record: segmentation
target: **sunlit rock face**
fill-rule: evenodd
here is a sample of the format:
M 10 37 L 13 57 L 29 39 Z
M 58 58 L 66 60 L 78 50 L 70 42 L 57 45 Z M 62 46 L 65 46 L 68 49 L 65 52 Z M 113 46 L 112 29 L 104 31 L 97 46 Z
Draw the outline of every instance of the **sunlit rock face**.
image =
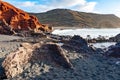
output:
M 51 28 L 45 25 L 41 24 L 35 16 L 31 15 L 30 15 L 22 10 L 21 10 L 6 2 L 0 0 L 0 33 L 5 33 L 9 31 L 13 31 L 17 32 L 21 30 L 34 30 L 36 32 L 44 31 L 45 32 L 50 32 L 51 30 Z
M 12 78 L 24 72 L 25 70 L 26 65 L 29 63 L 31 63 L 31 66 L 33 63 L 46 62 L 52 64 L 54 64 L 55 67 L 60 67 L 60 66 L 66 69 L 73 69 L 73 66 L 68 57 L 66 56 L 67 54 L 59 45 L 52 43 L 46 44 L 38 43 L 34 44 L 26 43 L 22 43 L 20 47 L 16 50 L 7 55 L 2 63 L 2 67 L 4 68 L 6 77 L 8 78 Z
M 25 46 L 24 47 L 20 47 L 19 49 L 14 52 L 10 53 L 3 62 L 2 65 L 5 70 L 5 75 L 6 73 L 7 78 L 11 78 L 17 76 L 15 75 L 19 74 L 23 72 L 23 68 L 26 63 L 28 63 L 29 60 L 32 54 L 33 48 L 30 44 L 26 43 L 21 46 Z

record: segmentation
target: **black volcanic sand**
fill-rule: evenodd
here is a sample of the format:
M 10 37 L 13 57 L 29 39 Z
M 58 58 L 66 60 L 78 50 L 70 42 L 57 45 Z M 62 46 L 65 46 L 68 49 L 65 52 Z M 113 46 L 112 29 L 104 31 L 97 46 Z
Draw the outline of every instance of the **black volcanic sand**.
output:
M 91 53 L 91 54 L 82 53 L 78 53 L 74 51 L 72 52 L 68 52 L 70 51 L 65 50 L 67 53 L 67 57 L 69 58 L 73 65 L 73 69 L 66 69 L 60 66 L 55 66 L 54 64 L 50 63 L 48 63 L 48 60 L 42 62 L 38 61 L 39 62 L 31 63 L 31 62 L 27 64 L 23 73 L 19 75 L 12 79 L 11 80 L 120 80 L 120 58 L 115 58 L 103 56 L 102 54 L 95 54 Z M 4 57 L 12 51 L 13 51 L 19 47 L 21 42 L 17 42 L 15 41 L 9 42 L 9 40 L 18 39 L 22 37 L 17 37 L 13 36 L 9 37 L 5 35 L 0 35 L 0 64 L 3 61 Z M 7 79 L 9 80 L 11 79 Z

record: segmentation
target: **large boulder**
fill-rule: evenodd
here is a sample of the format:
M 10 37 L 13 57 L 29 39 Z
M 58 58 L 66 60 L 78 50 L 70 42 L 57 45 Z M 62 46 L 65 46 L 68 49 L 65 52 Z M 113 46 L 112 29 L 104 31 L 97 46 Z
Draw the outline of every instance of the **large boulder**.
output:
M 72 42 L 70 43 L 75 42 L 72 44 L 76 43 L 78 43 L 79 47 L 80 46 L 88 45 L 87 44 L 86 40 L 81 37 L 82 36 L 75 35 L 71 38 L 70 42 Z M 78 44 L 76 44 L 76 45 L 77 45 Z
M 114 37 L 110 37 L 109 40 L 110 41 L 116 42 L 120 42 L 120 34 L 118 34 Z
M 0 0 L 0 33 L 3 34 L 8 34 L 12 33 L 10 34 L 23 30 L 32 30 L 36 32 L 42 31 L 46 32 L 50 32 L 52 28 L 47 26 L 48 25 L 45 25 L 41 24 L 35 16 L 31 15 L 30 15 L 22 10 L 21 10 L 6 2 Z
M 106 55 L 112 57 L 120 58 L 120 43 L 119 41 L 116 45 L 110 46 L 106 52 Z
M 56 64 L 59 64 L 65 68 L 72 68 L 73 67 L 71 63 L 67 57 L 65 51 L 59 46 L 55 44 L 47 44 L 49 51 L 51 54 L 54 61 L 58 63 Z
M 26 64 L 31 63 L 31 64 L 39 62 L 46 62 L 50 64 L 55 64 L 53 65 L 57 67 L 59 64 L 59 66 L 63 66 L 64 68 L 68 68 L 68 69 L 73 67 L 70 61 L 67 57 L 65 52 L 61 47 L 56 44 L 52 43 L 53 44 L 48 43 L 50 44 L 35 43 L 37 44 L 23 43 L 19 49 L 14 52 L 12 52 L 8 55 L 7 56 L 3 62 L 2 65 L 3 69 L 4 67 L 5 73 L 7 78 L 12 78 L 18 75 L 23 72 L 26 66 Z
M 62 47 L 68 50 L 70 50 L 78 52 L 91 53 L 93 51 L 92 47 L 88 46 L 88 45 L 87 41 L 78 35 L 74 35 L 69 41 L 65 43 Z
M 36 61 L 40 62 L 44 62 L 50 65 L 53 64 L 55 65 L 53 66 L 60 66 L 67 69 L 73 68 L 73 67 L 70 61 L 67 56 L 67 53 L 61 48 L 62 47 L 54 43 L 46 43 L 48 44 L 44 44 L 39 48 L 38 48 L 35 50 L 34 50 L 33 54 L 32 59 L 31 59 L 34 64 Z
M 23 72 L 23 69 L 26 63 L 28 63 L 28 62 L 32 55 L 32 51 L 34 50 L 32 46 L 30 44 L 26 43 L 21 45 L 23 46 L 21 47 L 17 50 L 16 51 L 11 53 L 8 55 L 7 56 L 3 62 L 2 65 L 5 71 L 5 73 L 7 77 L 7 78 L 11 78 L 14 77 L 19 74 Z

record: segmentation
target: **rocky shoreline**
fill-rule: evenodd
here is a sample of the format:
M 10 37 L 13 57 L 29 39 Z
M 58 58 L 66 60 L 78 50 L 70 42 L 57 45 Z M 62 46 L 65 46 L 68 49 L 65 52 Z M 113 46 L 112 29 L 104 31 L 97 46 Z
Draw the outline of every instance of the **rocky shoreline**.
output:
M 20 37 L 12 36 L 9 38 L 8 36 L 4 35 L 1 36 L 5 36 L 5 39 L 2 38 L 0 42 L 1 43 L 0 50 L 1 51 L 0 54 L 0 78 L 2 79 L 6 79 L 6 78 L 14 80 L 31 80 L 29 79 L 38 80 L 119 80 L 120 78 L 120 70 L 119 72 L 120 64 L 119 54 L 120 52 L 120 47 L 119 42 L 115 45 L 111 47 L 107 48 L 109 49 L 105 51 L 101 49 L 98 49 L 93 46 L 89 46 L 87 41 L 81 37 L 76 35 L 77 36 L 70 37 L 72 36 L 61 36 L 49 34 L 40 34 L 44 36 L 24 37 Z M 29 58 L 19 57 L 20 59 L 20 60 L 17 58 L 11 58 L 11 60 L 10 61 L 8 60 L 9 56 L 12 56 L 15 52 L 17 57 L 18 56 L 17 53 L 20 56 L 22 56 L 21 54 L 22 54 Z M 17 64 L 17 67 L 13 67 L 7 64 L 15 65 L 17 63 L 9 63 L 13 60 L 18 61 Z M 28 62 L 25 63 L 23 60 L 23 62 L 19 62 L 24 66 L 21 67 L 19 63 L 18 62 L 22 59 Z M 11 72 L 12 69 L 16 69 L 18 71 L 16 72 Z M 9 75 L 13 75 L 13 74 L 16 75 L 12 77 L 12 76 L 9 77 Z M 26 52 L 26 50 L 31 51 L 32 49 L 32 52 Z M 31 54 L 32 54 L 31 57 L 26 55 Z M 22 69 L 22 72 L 18 70 L 21 69 Z M 68 67 L 64 67 L 68 65 L 70 66 Z M 116 56 L 112 55 L 115 53 Z M 29 45 L 24 45 L 24 44 L 28 44 Z M 20 52 L 23 51 L 21 52 L 23 53 L 19 54 Z M 7 66 L 8 66 L 8 68 L 4 67 Z M 22 48 L 24 49 L 21 50 L 21 47 Z M 19 51 L 18 48 L 19 48 L 20 48 Z M 16 68 L 19 67 L 19 69 Z M 9 74 L 7 73 L 8 71 L 9 73 Z M 6 40 L 7 38 L 7 42 Z
M 0 80 L 120 80 L 120 41 L 120 36 L 118 35 L 109 39 L 107 39 L 101 36 L 95 39 L 85 39 L 80 36 L 76 35 L 72 36 L 63 36 L 55 35 L 51 34 L 51 33 L 53 29 L 50 25 L 45 24 L 41 24 L 38 20 L 37 17 L 30 15 L 24 11 L 15 7 L 12 5 L 8 3 L 1 0 L 0 1 L 0 34 L 7 34 L 5 35 L 0 35 Z M 116 44 L 107 48 L 104 50 L 100 48 L 97 48 L 92 45 L 88 44 L 90 43 L 103 42 L 107 42 L 109 41 L 116 41 Z

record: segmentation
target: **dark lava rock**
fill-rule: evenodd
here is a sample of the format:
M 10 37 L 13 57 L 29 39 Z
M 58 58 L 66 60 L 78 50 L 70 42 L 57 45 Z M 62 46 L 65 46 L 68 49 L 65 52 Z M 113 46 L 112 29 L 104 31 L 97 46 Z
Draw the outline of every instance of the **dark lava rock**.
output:
M 68 40 L 72 37 L 70 36 L 63 36 L 52 34 L 48 35 L 51 36 L 49 37 L 56 40 L 60 40 L 62 43 L 64 40 Z
M 87 42 L 90 43 L 97 43 L 95 42 L 99 43 L 103 42 L 107 42 L 110 41 L 103 36 L 99 36 L 99 37 L 91 39 L 87 39 Z
M 47 44 L 51 54 L 54 61 L 66 68 L 72 68 L 73 67 L 71 63 L 67 57 L 66 58 L 66 54 L 61 47 L 55 44 Z
M 53 43 L 49 43 L 51 44 L 44 44 L 39 48 L 38 48 L 32 52 L 34 53 L 33 54 L 31 58 L 33 58 L 30 60 L 34 62 L 33 63 L 38 61 L 39 63 L 39 61 L 44 62 L 51 65 L 52 64 L 56 64 L 53 66 L 61 66 L 65 68 L 69 68 L 72 69 L 73 67 L 73 66 L 68 57 L 66 55 L 68 54 L 61 48 L 62 47 L 58 45 Z
M 120 34 L 119 34 L 114 37 L 109 38 L 109 41 L 116 42 L 120 42 Z
M 120 58 L 120 43 L 119 41 L 116 45 L 112 46 L 111 45 L 108 49 L 108 51 L 106 51 L 107 56 L 116 57 L 116 58 Z
M 7 79 L 6 75 L 5 74 L 4 68 L 1 66 L 4 59 L 0 58 L 0 80 Z
M 71 42 L 75 42 L 82 46 L 83 45 L 87 45 L 87 44 L 86 40 L 81 37 L 77 35 L 76 35 L 72 37 L 70 41 Z
M 73 36 L 67 43 L 65 43 L 62 47 L 68 50 L 70 50 L 78 52 L 83 52 L 88 53 L 93 51 L 94 50 L 90 47 L 88 45 L 87 41 L 81 37 L 77 35 Z

